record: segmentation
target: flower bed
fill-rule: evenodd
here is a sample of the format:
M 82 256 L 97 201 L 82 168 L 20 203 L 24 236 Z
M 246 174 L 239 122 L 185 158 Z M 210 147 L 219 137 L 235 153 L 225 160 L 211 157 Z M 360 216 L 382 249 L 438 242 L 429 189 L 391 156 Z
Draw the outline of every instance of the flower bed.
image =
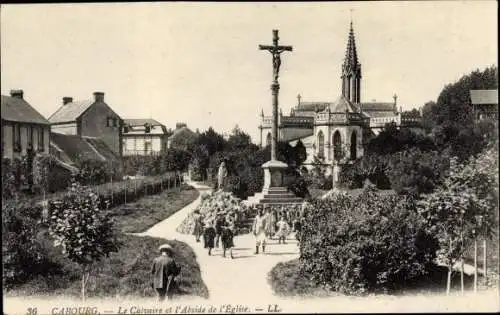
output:
M 237 234 L 241 233 L 245 230 L 245 226 L 253 211 L 242 203 L 241 199 L 234 197 L 232 193 L 219 190 L 209 194 L 202 195 L 200 205 L 191 213 L 188 216 L 177 229 L 178 233 L 191 234 L 194 232 L 194 211 L 198 210 L 203 217 L 203 221 L 210 220 L 214 220 L 218 212 L 224 212 L 228 214 L 236 213 L 236 222 Z

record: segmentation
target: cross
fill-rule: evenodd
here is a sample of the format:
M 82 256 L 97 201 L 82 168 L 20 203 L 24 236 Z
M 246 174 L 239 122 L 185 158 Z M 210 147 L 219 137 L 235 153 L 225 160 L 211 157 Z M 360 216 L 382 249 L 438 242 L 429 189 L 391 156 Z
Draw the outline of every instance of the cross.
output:
M 280 54 L 285 51 L 291 51 L 293 50 L 292 46 L 282 46 L 278 45 L 279 38 L 278 35 L 278 30 L 273 30 L 273 45 L 259 45 L 259 49 L 262 50 L 267 50 L 272 54 L 273 60 L 273 69 L 274 81 L 277 81 L 279 74 L 279 70 L 281 65 L 281 61 Z

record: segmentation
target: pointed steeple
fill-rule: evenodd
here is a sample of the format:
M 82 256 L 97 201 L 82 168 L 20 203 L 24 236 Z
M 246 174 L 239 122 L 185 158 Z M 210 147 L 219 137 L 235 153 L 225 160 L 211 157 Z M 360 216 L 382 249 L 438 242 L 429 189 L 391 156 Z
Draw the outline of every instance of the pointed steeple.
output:
M 360 101 L 361 70 L 361 66 L 358 60 L 357 50 L 355 41 L 355 37 L 353 27 L 352 19 L 351 19 L 345 56 L 344 61 L 342 67 L 342 95 L 352 103 L 359 103 Z
M 355 38 L 352 20 L 350 23 L 350 29 L 349 33 L 348 40 L 344 62 L 344 67 L 347 67 L 353 70 L 355 70 L 358 64 L 357 52 L 356 47 Z

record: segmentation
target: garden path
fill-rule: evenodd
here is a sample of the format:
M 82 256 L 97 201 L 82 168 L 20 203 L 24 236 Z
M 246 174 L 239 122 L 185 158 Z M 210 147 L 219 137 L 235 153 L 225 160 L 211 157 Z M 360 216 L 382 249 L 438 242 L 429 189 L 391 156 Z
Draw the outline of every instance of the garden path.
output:
M 143 236 L 162 237 L 168 239 L 175 239 L 187 243 L 195 252 L 201 271 L 202 277 L 210 292 L 210 301 L 231 304 L 242 304 L 266 302 L 266 310 L 269 299 L 273 297 L 271 288 L 267 281 L 267 274 L 278 262 L 290 260 L 298 257 L 298 248 L 296 240 L 288 240 L 287 244 L 278 245 L 276 240 L 272 240 L 266 247 L 266 254 L 254 255 L 255 247 L 255 240 L 252 234 L 237 235 L 234 239 L 235 247 L 233 251 L 234 260 L 227 255 L 226 258 L 222 257 L 222 250 L 217 248 L 212 252 L 212 256 L 208 255 L 207 250 L 203 248 L 203 242 L 197 243 L 193 235 L 180 234 L 175 230 L 182 222 L 200 203 L 202 194 L 211 192 L 211 188 L 195 183 L 189 183 L 200 191 L 200 197 L 196 200 L 165 220 L 159 223 L 142 233 L 136 235 Z

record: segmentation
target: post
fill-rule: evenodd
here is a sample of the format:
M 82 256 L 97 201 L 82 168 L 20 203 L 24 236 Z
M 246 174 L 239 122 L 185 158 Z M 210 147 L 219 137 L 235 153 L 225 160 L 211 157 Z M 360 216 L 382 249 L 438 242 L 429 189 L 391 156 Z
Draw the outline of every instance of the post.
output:
M 487 279 L 487 242 L 486 237 L 483 241 L 483 275 L 485 282 Z
M 277 151 L 278 129 L 278 96 L 280 87 L 278 82 L 276 80 L 272 83 L 271 87 L 272 93 L 272 107 L 273 105 L 272 116 L 273 121 L 272 126 L 272 132 L 271 153 L 271 159 L 272 161 L 277 160 Z
M 477 263 L 478 256 L 477 245 L 478 247 L 477 236 L 474 240 L 474 292 L 477 292 L 478 277 L 478 273 L 477 268 L 478 268 Z

